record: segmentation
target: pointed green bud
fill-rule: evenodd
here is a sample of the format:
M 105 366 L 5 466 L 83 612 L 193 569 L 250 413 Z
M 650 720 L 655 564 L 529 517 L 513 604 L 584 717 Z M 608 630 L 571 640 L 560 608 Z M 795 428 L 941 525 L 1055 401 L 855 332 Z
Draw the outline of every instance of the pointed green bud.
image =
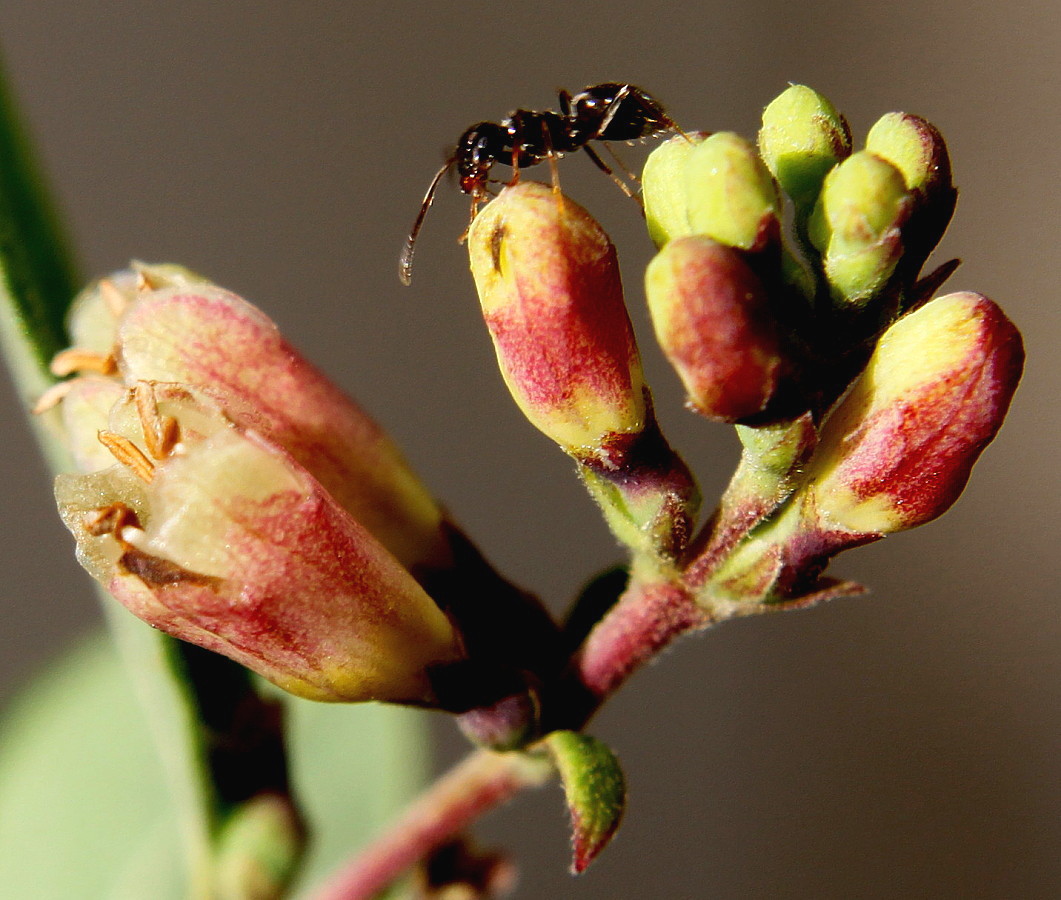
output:
M 779 239 L 780 202 L 776 186 L 769 171 L 750 142 L 732 132 L 721 132 L 712 135 L 694 147 L 685 164 L 688 201 L 688 218 L 692 233 L 706 236 L 729 246 L 753 252 L 762 250 Z
M 780 186 L 800 210 L 810 210 L 818 195 L 828 170 L 851 154 L 851 136 L 846 120 L 825 97 L 805 85 L 792 85 L 767 106 L 763 113 L 758 143 L 762 158 Z
M 783 359 L 765 288 L 738 251 L 705 237 L 692 236 L 673 240 L 651 261 L 646 272 L 646 296 L 658 341 L 686 388 L 690 408 L 711 419 L 729 422 L 739 421 L 762 411 L 776 390 L 783 367 Z
M 901 172 L 894 165 L 871 153 L 863 151 L 853 155 L 829 171 L 809 223 L 809 235 L 812 243 L 822 254 L 824 267 L 835 302 L 840 306 L 863 307 L 884 289 L 903 251 L 900 228 L 910 212 L 911 198 Z
M 582 873 L 613 837 L 619 826 L 625 806 L 625 781 L 620 764 L 610 749 L 596 738 L 572 731 L 556 731 L 547 736 L 542 743 L 554 762 L 560 776 L 572 821 L 573 856 L 572 871 L 576 874 Z
M 288 798 L 274 794 L 260 794 L 241 804 L 227 820 L 219 836 L 217 853 L 216 888 L 218 900 L 278 900 L 284 896 L 301 855 L 304 833 L 296 812 Z
M 688 216 L 688 199 L 685 169 L 693 149 L 708 136 L 704 133 L 693 133 L 689 135 L 677 135 L 658 146 L 647 158 L 642 175 L 642 195 L 649 234 L 657 247 L 662 247 L 668 240 L 692 234 Z
M 866 142 L 867 150 L 887 160 L 897 167 L 903 175 L 908 189 L 914 194 L 914 207 L 910 220 L 903 228 L 907 256 L 911 258 L 908 264 L 913 277 L 941 238 L 951 218 L 956 204 L 957 192 L 952 183 L 951 164 L 945 141 L 937 128 L 919 116 L 895 112 L 884 115 L 871 129 Z

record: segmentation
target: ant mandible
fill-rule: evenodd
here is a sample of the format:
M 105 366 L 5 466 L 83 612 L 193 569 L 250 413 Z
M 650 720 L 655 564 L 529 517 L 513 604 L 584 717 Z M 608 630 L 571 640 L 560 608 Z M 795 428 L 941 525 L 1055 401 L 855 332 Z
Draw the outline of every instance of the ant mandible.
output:
M 641 88 L 626 83 L 604 83 L 585 88 L 573 96 L 563 89 L 558 94 L 560 111 L 517 109 L 501 122 L 480 122 L 470 127 L 462 134 L 450 156 L 432 179 L 400 257 L 399 278 L 407 286 L 411 281 L 414 246 L 441 179 L 455 166 L 458 175 L 460 190 L 472 198 L 471 217 L 486 198 L 490 170 L 495 163 L 511 165 L 513 171 L 512 184 L 518 181 L 520 169 L 581 150 L 629 196 L 635 196 L 590 145 L 590 141 L 635 141 L 677 127 L 662 105 Z

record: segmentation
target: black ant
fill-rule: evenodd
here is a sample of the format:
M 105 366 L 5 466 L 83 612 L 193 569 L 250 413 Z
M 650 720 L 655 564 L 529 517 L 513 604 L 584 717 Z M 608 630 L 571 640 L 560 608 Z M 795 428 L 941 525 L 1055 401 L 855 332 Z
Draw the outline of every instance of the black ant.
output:
M 518 181 L 520 168 L 554 160 L 568 153 L 584 150 L 597 167 L 608 175 L 630 196 L 635 196 L 590 145 L 591 141 L 633 141 L 678 128 L 659 102 L 633 84 L 605 83 L 585 88 L 573 96 L 564 89 L 558 93 L 560 111 L 517 109 L 501 122 L 480 122 L 467 129 L 460 137 L 455 148 L 431 182 L 400 257 L 399 276 L 404 285 L 410 284 L 414 246 L 440 181 L 455 166 L 461 191 L 472 196 L 471 218 L 488 195 L 489 172 L 495 163 L 509 164 L 513 170 L 512 184 Z

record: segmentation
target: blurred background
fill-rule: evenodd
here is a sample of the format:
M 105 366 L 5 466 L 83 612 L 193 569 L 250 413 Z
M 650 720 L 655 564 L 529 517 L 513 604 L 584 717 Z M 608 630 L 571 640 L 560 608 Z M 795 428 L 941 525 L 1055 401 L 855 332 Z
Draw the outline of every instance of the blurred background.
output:
M 553 108 L 556 90 L 618 79 L 638 84 L 663 100 L 683 128 L 756 132 L 760 109 L 792 81 L 824 92 L 850 119 L 858 143 L 877 116 L 898 108 L 937 123 L 948 140 L 962 198 L 941 253 L 965 259 L 950 288 L 979 290 L 998 300 L 1025 333 L 1030 365 L 1007 425 L 978 466 L 965 498 L 941 521 L 840 558 L 833 571 L 871 586 L 873 594 L 807 611 L 733 623 L 685 641 L 628 685 L 593 729 L 619 753 L 630 779 L 629 815 L 618 839 L 584 877 L 571 879 L 562 799 L 554 788 L 529 795 L 482 823 L 481 836 L 514 849 L 523 868 L 518 898 L 1054 898 L 1061 895 L 1061 626 L 1057 597 L 1059 325 L 1056 278 L 1061 21 L 1054 2 L 665 2 L 420 3 L 403 0 L 297 3 L 6 0 L 0 7 L 0 43 L 88 278 L 138 259 L 184 263 L 253 300 L 394 434 L 420 472 L 501 569 L 560 608 L 587 577 L 619 556 L 566 458 L 522 419 L 502 388 L 457 238 L 467 222 L 467 199 L 443 188 L 421 238 L 413 287 L 398 284 L 397 255 L 428 181 L 457 135 L 475 120 L 499 118 L 513 107 Z M 7 531 L 0 552 L 0 702 L 75 636 L 98 626 L 97 605 L 52 506 L 48 477 L 5 381 L 0 481 Z M 603 220 L 620 248 L 632 308 L 664 427 L 699 475 L 707 498 L 720 492 L 737 457 L 732 432 L 685 414 L 677 384 L 649 339 L 639 274 L 652 251 L 629 201 L 579 158 L 561 164 L 562 186 Z M 433 721 L 440 768 L 463 753 L 451 721 Z M 634 147 L 623 158 L 638 167 L 647 151 Z

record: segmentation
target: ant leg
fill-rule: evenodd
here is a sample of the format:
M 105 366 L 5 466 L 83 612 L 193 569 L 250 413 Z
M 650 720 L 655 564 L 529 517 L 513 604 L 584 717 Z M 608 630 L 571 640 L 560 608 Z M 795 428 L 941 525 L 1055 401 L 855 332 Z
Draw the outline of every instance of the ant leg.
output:
M 583 149 L 598 168 L 612 179 L 621 191 L 639 204 L 643 206 L 641 199 L 637 196 L 623 180 L 617 176 L 614 172 L 594 150 L 588 144 L 583 147 Z
M 630 170 L 614 148 L 608 142 L 602 142 L 601 146 L 607 151 L 617 166 L 630 181 L 635 183 L 640 184 L 640 179 L 638 175 Z
M 551 135 L 545 122 L 541 121 L 542 143 L 545 150 L 545 155 L 549 165 L 550 170 L 553 193 L 557 195 L 561 193 L 557 160 L 557 155 L 553 149 Z
M 631 92 L 631 86 L 627 84 L 622 86 L 609 103 L 597 132 L 598 135 L 603 134 L 611 123 L 617 113 L 622 102 L 630 96 Z

